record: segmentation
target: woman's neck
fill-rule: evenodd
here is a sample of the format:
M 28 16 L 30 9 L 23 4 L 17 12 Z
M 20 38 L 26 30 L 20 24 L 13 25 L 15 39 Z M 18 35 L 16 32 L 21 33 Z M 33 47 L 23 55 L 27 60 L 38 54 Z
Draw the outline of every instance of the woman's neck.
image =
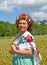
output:
M 21 35 L 25 33 L 27 30 L 23 32 L 19 32 L 21 33 Z

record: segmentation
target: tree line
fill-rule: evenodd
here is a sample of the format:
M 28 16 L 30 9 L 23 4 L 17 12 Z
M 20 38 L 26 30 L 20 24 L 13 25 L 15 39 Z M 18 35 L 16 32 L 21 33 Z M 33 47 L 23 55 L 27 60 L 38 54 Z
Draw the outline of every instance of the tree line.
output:
M 19 32 L 17 28 L 16 24 L 9 23 L 7 20 L 7 22 L 3 21 L 0 21 L 0 37 L 9 36 L 14 36 Z M 42 20 L 44 21 L 40 21 L 38 24 L 38 22 L 34 23 L 34 25 L 33 29 L 31 33 L 34 35 L 43 35 L 47 34 L 47 24 L 45 24 L 46 20 Z

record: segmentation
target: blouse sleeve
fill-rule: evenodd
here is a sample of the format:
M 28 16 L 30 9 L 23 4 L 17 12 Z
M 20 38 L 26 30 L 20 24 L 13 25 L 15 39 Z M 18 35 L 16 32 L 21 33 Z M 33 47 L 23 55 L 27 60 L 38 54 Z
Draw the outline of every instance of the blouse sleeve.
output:
M 19 50 L 29 49 L 32 48 L 36 47 L 35 44 L 33 36 L 29 35 L 25 35 L 27 36 L 22 36 L 19 41 L 18 44 Z
M 30 49 L 32 46 L 31 47 L 30 42 L 27 41 L 27 37 L 24 37 L 24 36 L 19 40 L 19 44 L 18 47 L 19 45 L 19 50 Z
M 35 51 L 36 47 L 35 40 L 33 36 L 29 35 L 26 37 L 26 43 L 27 41 L 26 47 L 28 48 L 32 47 Z
M 30 44 L 25 42 L 26 43 L 18 45 L 19 49 L 19 50 L 23 50 L 30 49 L 31 48 Z

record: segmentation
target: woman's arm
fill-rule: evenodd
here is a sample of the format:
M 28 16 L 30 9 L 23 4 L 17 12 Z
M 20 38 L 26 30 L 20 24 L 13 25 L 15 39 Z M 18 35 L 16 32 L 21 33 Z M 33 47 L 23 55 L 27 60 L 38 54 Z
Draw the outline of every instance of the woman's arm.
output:
M 13 45 L 10 46 L 9 52 L 10 54 L 14 54 L 13 48 L 12 47 L 14 47 L 16 49 L 18 49 L 18 46 L 17 46 L 13 44 Z
M 28 55 L 26 56 L 32 55 L 32 49 L 31 48 L 29 49 L 19 51 L 21 50 L 15 50 L 15 53 L 23 55 Z
M 31 47 L 30 49 L 23 50 L 19 50 L 17 49 L 13 46 L 10 47 L 13 49 L 13 53 L 15 54 L 16 52 L 16 54 L 27 55 L 28 56 L 33 54 L 32 51 Z

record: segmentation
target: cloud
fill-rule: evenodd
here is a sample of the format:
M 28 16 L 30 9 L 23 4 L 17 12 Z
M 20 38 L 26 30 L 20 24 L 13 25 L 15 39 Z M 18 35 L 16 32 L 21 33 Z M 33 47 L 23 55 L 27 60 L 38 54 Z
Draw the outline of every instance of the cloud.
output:
M 0 2 L 0 11 L 9 12 L 15 11 L 14 10 L 14 8 L 18 6 L 14 3 L 18 2 L 15 0 L 3 0 L 1 1 Z
M 8 7 L 8 2 L 6 1 L 4 1 L 0 3 L 0 11 L 9 11 L 10 7 Z
M 44 5 L 44 6 L 40 8 L 40 10 L 45 11 L 47 11 L 47 5 Z
M 41 7 L 43 11 L 43 7 L 47 4 L 47 1 L 43 0 L 18 0 L 20 1 L 16 0 L 0 0 L 0 10 L 4 11 L 3 10 L 9 11 L 13 11 L 15 7 L 23 9 L 24 6 L 25 9 L 28 8 L 26 9 L 31 8 L 29 9 L 34 8 L 38 8 L 39 9 Z
M 47 0 L 46 1 L 44 0 L 0 0 L 0 11 L 9 12 L 13 12 L 14 10 L 14 8 L 22 10 L 26 10 L 30 11 L 30 14 L 32 11 L 32 17 L 36 17 L 40 18 L 38 17 L 42 18 L 46 18 L 47 16 Z
M 43 12 L 36 12 L 29 14 L 33 16 L 31 17 L 35 20 L 42 20 L 47 19 L 47 14 Z

